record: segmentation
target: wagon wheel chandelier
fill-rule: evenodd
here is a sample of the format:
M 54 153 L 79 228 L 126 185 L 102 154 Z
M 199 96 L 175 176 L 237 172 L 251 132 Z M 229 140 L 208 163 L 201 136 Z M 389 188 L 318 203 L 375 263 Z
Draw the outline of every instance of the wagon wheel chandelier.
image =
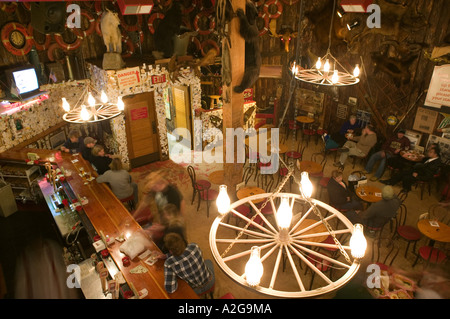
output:
M 335 86 L 346 86 L 358 84 L 359 82 L 360 69 L 357 63 L 352 74 L 332 55 L 330 50 L 331 46 L 331 38 L 332 30 L 336 8 L 336 0 L 334 0 L 334 3 L 329 31 L 328 48 L 325 56 L 319 57 L 314 67 L 310 69 L 306 69 L 300 68 L 294 63 L 291 70 L 295 78 L 301 81 L 316 85 Z
M 94 89 L 87 86 L 86 87 L 73 109 L 68 102 L 63 96 L 62 101 L 62 107 L 66 113 L 62 116 L 66 122 L 75 123 L 79 123 L 98 122 L 111 119 L 121 114 L 124 109 L 124 104 L 120 95 L 118 98 L 117 103 L 108 102 L 108 97 L 103 90 L 100 94 L 100 102 L 99 104 L 92 94 L 93 92 L 98 95 L 98 92 Z
M 292 174 L 291 170 L 275 192 L 255 195 L 230 203 L 226 186 L 221 184 L 219 195 L 216 201 L 219 213 L 212 225 L 209 236 L 210 246 L 214 258 L 218 265 L 231 279 L 248 288 L 267 295 L 285 298 L 304 298 L 324 295 L 342 287 L 352 279 L 360 267 L 360 259 L 364 256 L 367 245 L 362 225 L 358 224 L 353 225 L 343 214 L 327 204 L 311 198 L 312 186 L 307 172 L 303 172 L 300 184 L 300 194 L 280 193 L 281 189 Z M 237 208 L 247 204 L 255 211 L 252 217 L 242 215 Z M 274 214 L 265 216 L 262 212 L 265 205 L 270 205 Z M 350 249 L 353 259 L 347 254 Z M 335 223 L 335 230 L 329 225 Z M 277 209 L 276 201 L 281 201 Z M 331 241 L 323 241 L 330 236 Z M 312 275 L 306 275 L 308 269 Z M 229 223 L 234 218 L 236 223 Z M 241 227 L 242 221 L 246 226 Z M 248 238 L 241 238 L 244 234 Z

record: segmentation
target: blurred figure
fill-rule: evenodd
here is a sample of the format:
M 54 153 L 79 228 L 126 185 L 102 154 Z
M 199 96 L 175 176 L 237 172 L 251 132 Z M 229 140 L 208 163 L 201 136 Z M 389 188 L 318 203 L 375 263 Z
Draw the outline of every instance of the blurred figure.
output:
M 210 289 L 215 284 L 215 277 L 213 265 L 211 260 L 203 260 L 202 251 L 196 243 L 191 243 L 187 245 L 183 238 L 178 233 L 168 233 L 164 238 L 164 244 L 170 252 L 169 256 L 165 261 L 164 266 L 165 288 L 168 293 L 174 293 L 178 288 L 178 278 L 186 281 L 196 294 L 201 294 Z
M 15 278 L 16 276 L 15 299 L 76 299 L 81 298 L 80 290 L 76 288 L 69 288 L 67 284 L 68 277 L 72 274 L 66 271 L 66 266 L 63 257 L 63 248 L 54 242 L 46 239 L 40 239 L 36 241 L 19 256 L 17 262 Z
M 82 141 L 80 132 L 77 130 L 71 130 L 68 135 L 69 138 L 66 141 L 61 147 L 61 151 L 68 153 L 77 153 L 81 151 L 83 147 L 83 141 Z
M 95 145 L 92 150 L 91 163 L 95 168 L 99 176 L 103 174 L 110 169 L 109 165 L 111 164 L 112 160 L 112 156 L 109 154 L 105 154 L 105 151 L 103 146 L 99 145 Z
M 122 161 L 118 158 L 113 158 L 110 165 L 109 164 L 110 169 L 103 174 L 97 177 L 96 181 L 99 183 L 109 183 L 112 191 L 118 199 L 123 199 L 133 195 L 136 203 L 138 202 L 138 185 L 132 181 L 131 175 L 123 168 Z
M 83 146 L 81 152 L 83 158 L 88 161 L 91 162 L 92 152 L 92 150 L 95 145 L 97 141 L 94 138 L 90 137 L 86 137 L 83 141 Z

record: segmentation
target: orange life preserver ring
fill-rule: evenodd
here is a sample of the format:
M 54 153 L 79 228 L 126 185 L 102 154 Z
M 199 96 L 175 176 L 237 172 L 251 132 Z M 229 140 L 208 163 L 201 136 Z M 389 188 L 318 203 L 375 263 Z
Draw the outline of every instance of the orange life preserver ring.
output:
M 60 59 L 56 60 L 55 55 L 55 50 L 59 49 L 63 50 L 62 49 L 58 44 L 58 43 L 55 42 L 51 44 L 50 45 L 47 50 L 47 55 L 50 61 L 54 62 L 57 61 L 61 63 L 65 62 L 64 61 L 64 59 Z
M 87 11 L 83 9 L 82 9 L 80 13 L 81 15 L 87 18 L 89 22 L 89 26 L 88 29 L 84 30 L 80 29 L 74 29 L 74 33 L 78 36 L 82 37 L 86 37 L 90 35 L 94 32 L 95 28 L 95 25 L 96 21 L 92 15 Z
M 188 14 L 194 10 L 196 8 L 197 4 L 196 0 L 190 0 L 190 2 L 189 6 L 185 6 L 187 7 L 182 10 L 183 15 L 187 15 Z
M 96 14 L 99 16 L 101 16 L 103 12 L 102 3 L 102 1 L 95 1 L 95 6 L 94 6 Z
M 199 12 L 195 17 L 193 22 L 195 31 L 196 31 L 201 35 L 207 35 L 214 31 L 215 27 L 215 22 L 214 17 L 213 17 L 208 13 L 204 11 L 203 12 Z M 202 16 L 207 16 L 205 17 L 209 18 L 209 29 L 207 30 L 201 30 L 198 24 L 199 21 Z
M 259 0 L 255 2 L 254 0 L 254 2 L 256 6 L 256 7 L 260 7 L 260 6 L 264 5 L 265 0 Z
M 100 36 L 102 36 L 101 27 L 101 16 L 100 16 L 96 19 L 95 24 L 95 29 L 96 33 Z
M 264 9 L 263 7 L 264 12 L 268 15 L 270 19 L 277 19 L 281 14 L 283 10 L 283 8 L 281 2 L 277 0 L 268 0 L 264 5 Z M 275 14 L 271 14 L 269 10 L 269 9 L 271 5 L 276 5 L 277 7 L 277 11 Z
M 8 22 L 1 30 L 1 37 L 3 46 L 11 53 L 17 56 L 22 56 L 27 54 L 31 51 L 33 43 L 33 39 L 32 35 L 29 35 L 26 28 L 22 24 L 15 22 Z M 13 45 L 10 40 L 10 37 L 13 32 L 17 32 L 21 33 L 24 38 L 24 43 L 22 47 L 18 48 Z
M 148 26 L 150 33 L 154 34 L 155 33 L 154 22 L 155 19 L 160 19 L 160 20 L 164 19 L 165 15 L 162 13 L 156 12 L 158 13 L 155 13 L 151 14 L 148 20 Z
M 63 38 L 61 34 L 59 34 L 55 33 L 54 36 L 55 40 L 61 48 L 67 51 L 76 49 L 81 46 L 82 41 L 82 37 L 78 35 L 76 35 L 76 40 L 72 43 L 66 43 Z
M 121 24 L 125 30 L 130 32 L 139 30 L 142 24 L 142 15 L 136 15 L 137 17 L 137 23 L 133 25 L 127 24 L 122 14 L 119 18 L 120 18 Z
M 29 2 L 22 2 L 22 4 L 25 8 L 26 9 L 29 11 L 31 10 L 31 3 Z
M 300 0 L 282 0 L 282 2 L 288 5 L 292 5 L 298 2 Z
M 49 34 L 45 34 L 45 42 L 42 44 L 37 42 L 34 38 L 34 30 L 31 24 L 32 23 L 29 23 L 27 29 L 28 34 L 33 37 L 33 42 L 37 50 L 40 51 L 47 50 L 50 44 L 51 40 L 51 35 Z
M 261 10 L 258 14 L 258 15 L 257 19 L 262 19 L 264 20 L 264 24 L 263 28 L 259 29 L 259 36 L 261 36 L 265 34 L 269 31 L 269 17 L 266 13 L 262 13 Z
M 8 13 L 13 13 L 16 9 L 18 4 L 16 3 L 18 2 L 9 2 L 11 3 L 2 2 L 0 5 L 0 9 Z
M 127 34 L 122 33 L 122 43 L 125 43 L 127 49 L 123 54 L 122 52 L 122 57 L 125 58 L 130 57 L 134 52 L 135 48 L 133 42 L 132 42 Z
M 196 49 L 196 50 L 201 52 L 201 44 L 198 38 L 194 37 L 192 37 L 191 40 L 191 42 L 195 45 Z
M 217 44 L 214 40 L 210 39 L 207 39 L 201 43 L 201 52 L 202 56 L 205 56 L 207 52 L 205 52 L 204 47 L 205 49 L 206 45 L 211 45 L 217 51 L 217 55 L 220 55 L 220 50 Z

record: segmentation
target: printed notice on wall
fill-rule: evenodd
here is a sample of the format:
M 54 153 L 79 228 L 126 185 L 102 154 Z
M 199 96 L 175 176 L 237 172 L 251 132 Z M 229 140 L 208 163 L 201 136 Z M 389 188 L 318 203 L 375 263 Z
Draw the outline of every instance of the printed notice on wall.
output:
M 123 89 L 133 87 L 141 84 L 141 79 L 140 74 L 139 67 L 135 67 L 133 68 L 129 68 L 122 70 L 116 72 L 116 74 L 118 81 L 119 88 Z
M 130 111 L 131 119 L 132 121 L 140 119 L 143 119 L 148 117 L 148 111 L 147 107 L 143 107 L 141 108 L 133 109 Z
M 442 106 L 450 106 L 450 64 L 440 66 L 435 66 L 430 84 L 425 102 L 424 104 L 427 106 L 439 108 Z
M 413 129 L 417 131 L 431 134 L 433 132 L 436 121 L 438 116 L 438 112 L 433 110 L 426 109 L 421 107 L 418 107 L 414 124 Z

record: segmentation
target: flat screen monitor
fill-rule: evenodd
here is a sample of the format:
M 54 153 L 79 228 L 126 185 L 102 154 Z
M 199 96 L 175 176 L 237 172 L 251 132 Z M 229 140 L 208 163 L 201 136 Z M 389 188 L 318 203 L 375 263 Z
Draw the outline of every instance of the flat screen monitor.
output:
M 42 93 L 39 89 L 39 82 L 35 68 L 31 64 L 26 66 L 18 67 L 19 68 L 10 69 L 5 72 L 8 80 L 11 98 L 17 98 L 21 100 L 30 98 L 38 95 Z

